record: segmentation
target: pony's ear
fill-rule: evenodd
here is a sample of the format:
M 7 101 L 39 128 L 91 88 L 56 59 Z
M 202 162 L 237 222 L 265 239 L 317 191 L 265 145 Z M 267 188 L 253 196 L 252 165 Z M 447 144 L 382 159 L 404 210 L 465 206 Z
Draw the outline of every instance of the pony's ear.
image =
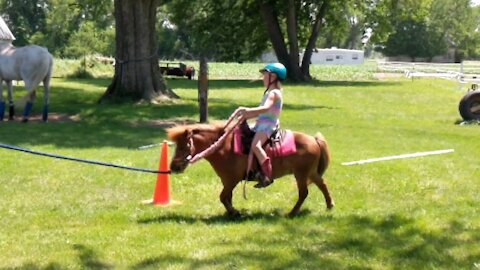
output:
M 185 129 L 184 134 L 187 138 L 190 138 L 192 136 L 200 133 L 200 130 L 196 128 L 192 129 Z
M 200 133 L 200 130 L 198 129 L 194 129 L 191 131 L 193 135 Z

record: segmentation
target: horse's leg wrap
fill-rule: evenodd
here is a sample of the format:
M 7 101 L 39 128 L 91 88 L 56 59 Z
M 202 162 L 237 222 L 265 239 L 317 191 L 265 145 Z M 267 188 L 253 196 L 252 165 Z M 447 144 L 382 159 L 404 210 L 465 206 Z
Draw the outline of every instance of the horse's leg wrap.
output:
M 10 101 L 9 104 L 9 120 L 14 120 L 15 110 L 14 105 L 12 101 Z
M 5 110 L 5 103 L 6 102 L 2 101 L 0 103 L 0 121 L 3 121 Z
M 49 107 L 48 105 L 44 105 L 42 117 L 42 120 L 45 122 L 49 121 L 48 120 L 48 115 Z
M 25 106 L 25 107 L 23 115 L 24 120 L 23 118 L 24 123 L 25 122 L 28 121 L 29 116 L 33 106 L 33 103 L 31 102 L 27 102 Z

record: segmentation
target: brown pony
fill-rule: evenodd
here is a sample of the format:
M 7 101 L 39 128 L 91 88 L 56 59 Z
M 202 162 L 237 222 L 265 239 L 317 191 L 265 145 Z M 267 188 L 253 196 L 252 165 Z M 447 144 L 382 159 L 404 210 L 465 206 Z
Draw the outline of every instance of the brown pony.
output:
M 314 137 L 298 132 L 294 132 L 297 152 L 288 156 L 272 159 L 273 179 L 292 173 L 296 179 L 299 197 L 297 202 L 288 215 L 293 216 L 298 214 L 302 204 L 308 195 L 308 185 L 313 182 L 317 185 L 325 197 L 327 209 L 334 208 L 334 203 L 327 186 L 322 176 L 327 168 L 330 160 L 330 155 L 327 143 L 323 136 L 319 133 Z M 167 129 L 168 137 L 176 143 L 176 150 L 170 166 L 173 173 L 182 173 L 189 164 L 190 158 L 201 152 L 217 141 L 226 131 L 223 125 L 194 124 L 174 127 Z M 239 216 L 239 211 L 234 208 L 232 202 L 232 192 L 239 182 L 244 178 L 247 164 L 247 156 L 235 154 L 233 150 L 233 135 L 229 134 L 222 145 L 213 153 L 205 157 L 220 178 L 223 184 L 223 189 L 220 195 L 220 200 L 226 208 L 228 216 Z

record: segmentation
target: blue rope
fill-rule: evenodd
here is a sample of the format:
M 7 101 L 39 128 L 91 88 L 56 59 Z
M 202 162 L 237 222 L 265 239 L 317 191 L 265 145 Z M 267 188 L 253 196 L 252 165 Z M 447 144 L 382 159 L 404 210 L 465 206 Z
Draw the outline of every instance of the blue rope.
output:
M 129 170 L 149 173 L 162 174 L 170 174 L 172 171 L 161 171 L 146 169 L 130 167 L 108 163 L 101 162 L 88 160 L 69 157 L 58 155 L 39 152 L 26 149 L 14 146 L 4 144 L 0 143 L 0 148 L 8 149 L 27 153 L 31 154 L 36 155 L 54 158 L 73 161 L 90 164 L 110 167 Z

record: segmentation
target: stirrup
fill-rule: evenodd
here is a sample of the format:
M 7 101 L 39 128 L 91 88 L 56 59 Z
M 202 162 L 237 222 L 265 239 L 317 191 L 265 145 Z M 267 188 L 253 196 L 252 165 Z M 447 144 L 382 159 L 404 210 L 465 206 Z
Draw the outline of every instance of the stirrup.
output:
M 245 179 L 245 180 L 250 181 L 254 181 L 256 176 L 256 173 L 253 171 L 251 170 L 246 174 Z
M 257 182 L 264 177 L 262 173 L 258 171 L 249 171 L 246 175 L 244 180 L 249 181 L 257 181 Z
M 267 177 L 262 178 L 264 179 L 259 180 L 257 184 L 253 187 L 258 188 L 264 188 L 272 184 L 273 182 L 273 180 L 271 180 Z

